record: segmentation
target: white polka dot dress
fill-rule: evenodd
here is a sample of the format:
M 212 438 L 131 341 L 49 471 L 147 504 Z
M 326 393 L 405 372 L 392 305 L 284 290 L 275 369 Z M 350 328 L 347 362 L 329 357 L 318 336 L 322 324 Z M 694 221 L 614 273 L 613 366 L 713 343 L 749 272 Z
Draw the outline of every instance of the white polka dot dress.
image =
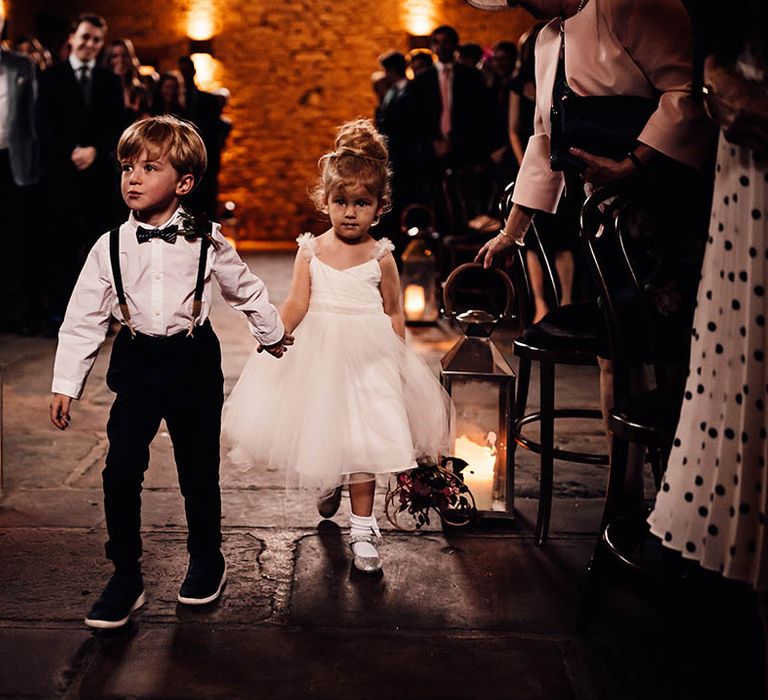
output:
M 720 137 L 712 214 L 694 322 L 689 375 L 679 423 L 665 478 L 649 521 L 652 531 L 669 547 L 727 577 L 749 583 L 758 590 L 768 590 L 768 542 L 764 533 L 768 490 L 768 450 L 766 408 L 768 397 L 768 372 L 766 368 L 766 271 L 768 264 L 768 172 L 765 162 L 757 166 L 749 150 L 730 144 Z

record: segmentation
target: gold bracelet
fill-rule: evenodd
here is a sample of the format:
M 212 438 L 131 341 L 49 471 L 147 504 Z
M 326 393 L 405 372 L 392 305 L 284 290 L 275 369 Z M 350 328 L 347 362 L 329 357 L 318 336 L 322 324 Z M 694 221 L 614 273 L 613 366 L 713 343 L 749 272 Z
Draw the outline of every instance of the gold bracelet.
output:
M 525 244 L 523 240 L 519 240 L 515 238 L 503 229 L 501 229 L 499 234 L 509 239 L 516 245 L 520 247 L 525 247 Z

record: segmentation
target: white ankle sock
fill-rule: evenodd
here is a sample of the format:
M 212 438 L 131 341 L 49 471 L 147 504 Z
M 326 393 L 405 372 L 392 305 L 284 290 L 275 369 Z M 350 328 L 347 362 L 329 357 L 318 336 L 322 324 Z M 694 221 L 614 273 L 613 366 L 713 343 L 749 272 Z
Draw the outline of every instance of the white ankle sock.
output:
M 378 525 L 374 516 L 358 516 L 350 512 L 350 537 L 365 536 L 381 537 L 380 531 Z M 365 542 L 357 542 L 352 545 L 352 549 L 357 556 L 366 557 L 377 557 L 378 553 L 376 549 L 372 544 Z

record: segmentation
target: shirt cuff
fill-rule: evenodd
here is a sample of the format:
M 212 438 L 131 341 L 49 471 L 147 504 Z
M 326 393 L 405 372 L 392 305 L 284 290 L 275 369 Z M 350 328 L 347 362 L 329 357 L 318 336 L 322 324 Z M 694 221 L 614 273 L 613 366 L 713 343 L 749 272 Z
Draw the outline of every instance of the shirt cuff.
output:
M 65 395 L 77 400 L 80 399 L 83 389 L 82 385 L 79 385 L 71 381 L 62 379 L 54 378 L 51 391 L 54 393 Z
M 285 329 L 278 313 L 277 324 L 275 330 L 268 334 L 264 334 L 252 326 L 250 326 L 251 332 L 255 339 L 259 341 L 259 343 L 266 346 L 273 345 L 281 340 L 285 333 Z

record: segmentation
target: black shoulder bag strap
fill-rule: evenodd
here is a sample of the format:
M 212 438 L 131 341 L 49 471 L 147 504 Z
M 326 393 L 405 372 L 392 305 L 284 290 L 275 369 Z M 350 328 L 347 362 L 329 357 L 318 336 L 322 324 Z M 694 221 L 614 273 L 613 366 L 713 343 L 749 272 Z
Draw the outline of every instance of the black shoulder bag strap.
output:
M 129 329 L 132 338 L 135 338 L 136 332 L 131 322 L 131 317 L 126 300 L 123 284 L 120 266 L 119 251 L 119 227 L 110 230 L 109 239 L 110 260 L 114 283 L 115 290 L 118 300 L 119 307 L 122 315 L 125 326 Z
M 187 337 L 193 337 L 196 321 L 202 310 L 202 300 L 204 291 L 205 275 L 205 271 L 207 259 L 207 251 L 211 243 L 211 239 L 207 236 L 200 236 L 200 252 L 194 296 L 192 307 L 192 316 Z

